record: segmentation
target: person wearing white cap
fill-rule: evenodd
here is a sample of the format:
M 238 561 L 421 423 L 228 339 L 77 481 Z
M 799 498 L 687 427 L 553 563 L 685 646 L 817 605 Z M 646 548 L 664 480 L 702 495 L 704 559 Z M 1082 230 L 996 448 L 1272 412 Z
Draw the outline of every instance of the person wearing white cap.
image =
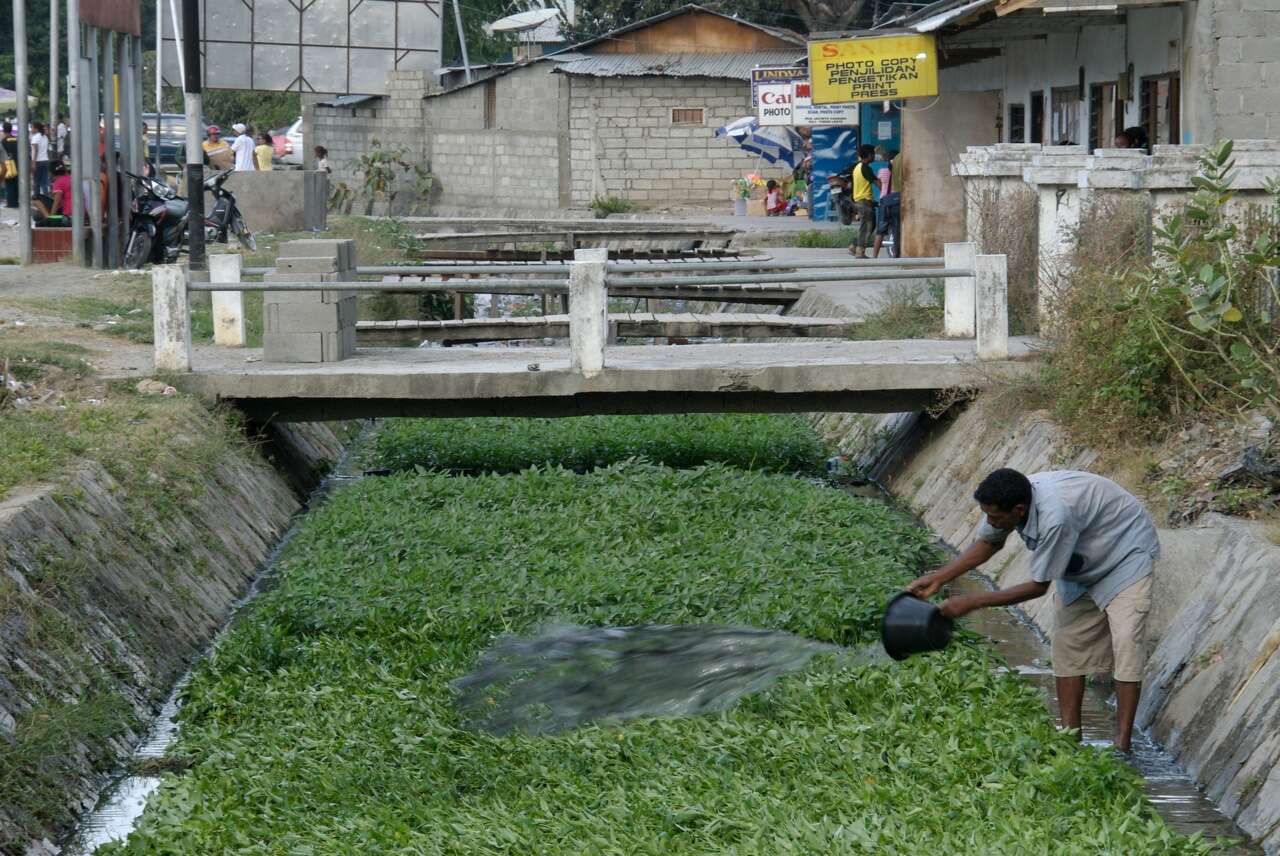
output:
M 256 167 L 254 163 L 254 142 L 252 137 L 248 135 L 246 126 L 242 123 L 235 123 L 232 127 L 237 135 L 230 145 L 235 156 L 235 163 L 234 170 L 239 171 L 254 171 Z

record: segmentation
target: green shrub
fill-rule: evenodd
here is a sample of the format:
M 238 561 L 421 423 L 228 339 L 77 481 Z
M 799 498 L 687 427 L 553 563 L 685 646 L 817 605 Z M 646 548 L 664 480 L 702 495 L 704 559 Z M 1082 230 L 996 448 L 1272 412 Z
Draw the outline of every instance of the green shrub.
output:
M 832 230 L 815 230 L 802 231 L 795 234 L 790 241 L 792 246 L 803 248 L 844 248 L 850 246 L 855 240 L 856 232 L 850 229 Z
M 1206 411 L 1221 414 L 1256 407 L 1280 411 L 1280 286 L 1265 270 L 1280 263 L 1280 183 L 1272 188 L 1275 203 L 1245 220 L 1229 217 L 1226 207 L 1231 198 L 1231 145 L 1226 141 L 1201 158 L 1196 192 L 1183 211 L 1163 221 L 1155 230 L 1154 258 L 1146 253 L 1145 211 L 1112 207 L 1089 210 L 1081 220 L 1111 234 L 1111 244 L 1081 240 L 1095 252 L 1078 254 L 1079 264 L 1053 299 L 1048 336 L 1053 344 L 1045 377 L 1056 415 L 1086 441 L 1106 444 L 1118 437 L 1158 436 L 1187 418 Z
M 597 219 L 604 219 L 613 214 L 627 213 L 633 211 L 636 207 L 635 202 L 622 197 L 611 196 L 607 197 L 594 197 L 591 203 L 591 207 Z
M 822 443 L 796 417 L 771 415 L 683 414 L 643 416 L 596 416 L 555 419 L 498 418 L 399 420 L 388 424 L 375 442 L 380 465 L 398 470 L 420 468 L 460 473 L 491 472 L 510 473 L 536 466 L 561 466 L 581 472 L 637 457 L 674 467 L 696 466 L 710 462 L 722 462 L 746 469 L 813 473 L 821 471 L 827 452 Z

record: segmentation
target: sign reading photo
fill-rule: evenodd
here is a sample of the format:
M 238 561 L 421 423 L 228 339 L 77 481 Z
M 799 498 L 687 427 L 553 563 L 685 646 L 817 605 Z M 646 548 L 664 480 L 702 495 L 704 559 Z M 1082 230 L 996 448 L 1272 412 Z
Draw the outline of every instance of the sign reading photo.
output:
M 757 112 L 757 118 L 761 126 L 856 126 L 859 122 L 857 105 L 816 105 L 812 103 L 810 82 L 806 70 L 794 67 L 756 68 L 752 72 L 752 99 Z
M 933 35 L 897 35 L 809 42 L 813 101 L 817 104 L 842 104 L 938 95 L 938 65 L 935 41 Z

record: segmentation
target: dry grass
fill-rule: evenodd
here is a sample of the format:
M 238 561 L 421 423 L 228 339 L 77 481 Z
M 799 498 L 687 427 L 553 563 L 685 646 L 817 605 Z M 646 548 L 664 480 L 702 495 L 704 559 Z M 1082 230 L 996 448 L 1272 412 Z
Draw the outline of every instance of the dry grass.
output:
M 1038 267 L 1038 195 L 1028 187 L 1020 186 L 1011 192 L 998 193 L 992 188 L 973 188 L 969 190 L 968 206 L 973 215 L 970 219 L 971 237 L 980 253 L 1006 255 L 1008 260 L 1008 293 L 1010 333 L 1023 336 L 1039 328 L 1037 279 Z

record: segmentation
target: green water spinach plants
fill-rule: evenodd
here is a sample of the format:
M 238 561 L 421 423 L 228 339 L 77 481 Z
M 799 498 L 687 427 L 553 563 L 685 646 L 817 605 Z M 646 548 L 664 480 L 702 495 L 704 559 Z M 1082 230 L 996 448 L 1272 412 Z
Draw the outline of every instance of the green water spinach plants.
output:
M 714 464 L 681 471 L 632 460 L 582 474 L 556 468 L 472 477 L 407 472 L 346 487 L 306 519 L 280 561 L 279 577 L 190 680 L 175 753 L 195 760 L 185 775 L 169 777 L 127 842 L 108 847 L 111 856 L 126 854 L 741 854 L 919 853 L 1186 854 L 1210 852 L 1210 845 L 1174 835 L 1143 800 L 1136 777 L 1111 758 L 1079 748 L 1056 732 L 1039 698 L 980 645 L 965 645 L 900 664 L 852 668 L 831 657 L 718 715 L 602 722 L 555 736 L 489 735 L 463 729 L 449 683 L 469 671 L 496 634 L 525 631 L 554 620 L 593 625 L 721 623 L 771 627 L 846 646 L 874 640 L 880 604 L 934 555 L 928 534 L 883 506 L 793 478 Z

